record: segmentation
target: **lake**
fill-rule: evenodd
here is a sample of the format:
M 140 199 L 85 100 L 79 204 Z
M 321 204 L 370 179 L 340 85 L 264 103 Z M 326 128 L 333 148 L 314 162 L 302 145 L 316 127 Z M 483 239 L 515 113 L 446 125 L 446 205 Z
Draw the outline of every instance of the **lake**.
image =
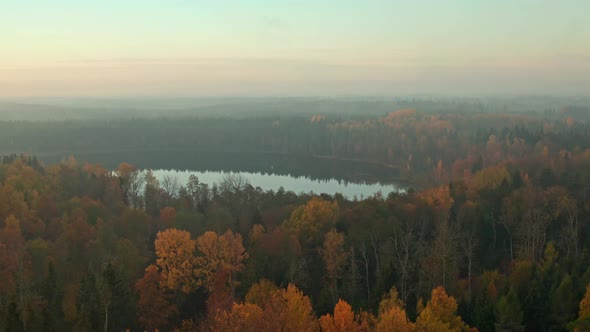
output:
M 296 176 L 251 172 L 197 171 L 164 170 L 160 169 L 151 171 L 160 181 L 166 176 L 176 177 L 182 185 L 187 183 L 191 175 L 196 175 L 201 183 L 207 183 L 210 187 L 215 183 L 221 182 L 224 176 L 229 173 L 237 174 L 246 178 L 254 188 L 259 187 L 265 191 L 271 190 L 276 191 L 281 187 L 288 191 L 292 191 L 296 193 L 307 193 L 312 192 L 316 194 L 321 194 L 323 193 L 332 195 L 339 193 L 350 199 L 359 198 L 359 199 L 368 197 L 380 192 L 386 197 L 391 192 L 404 192 L 402 187 L 391 184 L 356 182 L 350 182 L 342 180 L 330 179 L 318 180 L 303 176 Z
M 400 185 L 399 169 L 362 161 L 338 160 L 308 156 L 288 155 L 277 153 L 232 152 L 192 150 L 177 150 L 170 148 L 164 149 L 92 152 L 88 151 L 78 153 L 38 155 L 42 161 L 48 164 L 58 163 L 71 155 L 80 160 L 101 164 L 108 169 L 114 170 L 122 162 L 128 162 L 143 170 L 152 169 L 159 180 L 167 175 L 176 176 L 182 186 L 186 184 L 191 174 L 196 175 L 201 182 L 211 185 L 220 182 L 224 175 L 228 173 L 240 174 L 247 178 L 253 187 L 259 187 L 264 190 L 278 190 L 281 186 L 287 191 L 334 195 L 332 194 L 339 193 L 350 199 L 371 196 L 380 191 L 385 197 L 391 192 L 404 191 L 404 186 Z

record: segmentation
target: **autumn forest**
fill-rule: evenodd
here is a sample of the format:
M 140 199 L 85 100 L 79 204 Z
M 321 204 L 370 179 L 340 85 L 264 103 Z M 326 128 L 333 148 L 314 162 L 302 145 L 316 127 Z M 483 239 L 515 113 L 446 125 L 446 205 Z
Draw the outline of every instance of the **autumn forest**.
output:
M 311 115 L 264 112 L 251 116 L 200 115 L 140 116 L 110 120 L 90 117 L 47 121 L 24 119 L 0 121 L 0 227 L 0 331 L 177 331 L 181 332 L 204 331 L 590 331 L 590 111 L 587 107 L 566 105 L 529 110 L 515 109 L 493 110 L 470 103 L 447 103 L 416 100 L 389 106 L 385 102 L 353 104 L 351 113 L 324 112 L 318 106 Z M 226 158 L 202 167 L 224 171 L 243 169 L 271 172 L 265 165 L 274 157 L 272 172 L 316 178 L 337 177 L 347 181 L 392 182 L 403 183 L 403 191 L 360 197 L 261 189 L 242 176 L 229 173 L 218 183 L 206 183 L 194 175 L 185 183 L 155 176 L 150 168 L 190 168 L 189 160 L 204 159 L 203 151 L 214 151 Z M 340 165 L 355 162 L 354 169 Z

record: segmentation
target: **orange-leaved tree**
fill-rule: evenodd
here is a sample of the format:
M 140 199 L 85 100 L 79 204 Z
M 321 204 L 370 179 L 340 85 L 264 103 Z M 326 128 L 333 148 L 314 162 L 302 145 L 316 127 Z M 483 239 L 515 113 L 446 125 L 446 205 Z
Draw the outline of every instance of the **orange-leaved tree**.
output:
M 287 289 L 279 289 L 268 281 L 263 280 L 253 286 L 246 296 L 246 302 L 261 307 L 264 311 L 264 316 L 269 318 L 264 320 L 264 326 L 259 331 L 283 331 L 287 332 L 294 331 L 318 331 L 319 327 L 318 322 L 313 311 L 309 297 L 305 296 L 296 286 L 289 284 Z
M 230 311 L 218 311 L 213 318 L 204 329 L 208 331 L 246 332 L 254 332 L 265 331 L 265 320 L 273 318 L 271 317 L 267 317 L 262 308 L 257 305 L 248 303 L 244 304 L 240 304 L 234 303 Z
M 588 284 L 585 295 L 580 302 L 579 307 L 579 315 L 578 319 L 571 322 L 567 325 L 568 330 L 575 331 L 573 332 L 590 331 L 590 284 Z
M 579 316 L 581 318 L 586 318 L 590 317 L 590 284 L 586 287 L 586 292 L 584 298 L 580 301 Z
M 335 306 L 333 315 L 327 314 L 321 317 L 320 317 L 319 321 L 322 332 L 356 332 L 363 331 L 362 323 L 358 322 L 353 311 L 351 306 L 344 300 L 340 299 Z
M 180 290 L 185 293 L 189 293 L 195 289 L 197 285 L 195 277 L 195 258 L 194 254 L 196 246 L 196 242 L 190 238 L 190 233 L 182 230 L 174 229 L 168 229 L 158 233 L 155 242 L 155 248 L 157 257 L 156 264 L 161 270 L 162 278 L 162 285 L 166 288 L 172 290 Z
M 439 286 L 432 291 L 431 298 L 424 309 L 420 313 L 416 322 L 416 331 L 435 332 L 447 331 L 452 332 L 469 331 L 468 327 L 456 313 L 458 306 L 456 301 L 453 297 L 448 295 L 443 287 Z
M 170 302 L 170 297 L 160 285 L 163 279 L 155 265 L 151 265 L 146 268 L 144 276 L 136 283 L 135 287 L 139 295 L 138 306 L 138 320 L 142 327 L 148 331 L 153 331 L 159 329 L 164 329 L 168 326 L 169 320 L 178 313 L 177 307 Z

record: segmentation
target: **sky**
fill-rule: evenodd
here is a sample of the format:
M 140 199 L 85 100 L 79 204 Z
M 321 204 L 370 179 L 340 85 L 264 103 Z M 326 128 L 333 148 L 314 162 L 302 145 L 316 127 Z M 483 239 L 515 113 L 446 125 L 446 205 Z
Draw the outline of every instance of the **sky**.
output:
M 285 1 L 243 0 L 235 1 L 213 0 L 54 0 L 50 1 L 0 0 L 0 97 L 41 96 L 61 97 L 76 96 L 361 96 L 365 95 L 394 96 L 413 94 L 470 95 L 517 94 L 590 95 L 590 0 L 495 0 L 417 0 L 413 1 L 381 0 L 303 0 Z

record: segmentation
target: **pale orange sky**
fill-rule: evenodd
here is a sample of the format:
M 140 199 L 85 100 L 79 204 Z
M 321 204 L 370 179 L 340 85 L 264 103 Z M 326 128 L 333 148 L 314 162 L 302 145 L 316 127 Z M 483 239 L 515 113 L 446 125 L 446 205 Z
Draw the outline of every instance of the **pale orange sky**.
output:
M 589 1 L 513 1 L 477 2 L 464 0 L 452 1 L 355 1 L 183 1 L 59 1 L 43 2 L 24 0 L 5 5 L 0 13 L 0 96 L 105 96 L 180 95 L 184 96 L 253 95 L 389 95 L 419 93 L 435 93 L 460 95 L 501 93 L 588 94 L 590 86 L 590 23 L 586 16 L 590 9 Z

